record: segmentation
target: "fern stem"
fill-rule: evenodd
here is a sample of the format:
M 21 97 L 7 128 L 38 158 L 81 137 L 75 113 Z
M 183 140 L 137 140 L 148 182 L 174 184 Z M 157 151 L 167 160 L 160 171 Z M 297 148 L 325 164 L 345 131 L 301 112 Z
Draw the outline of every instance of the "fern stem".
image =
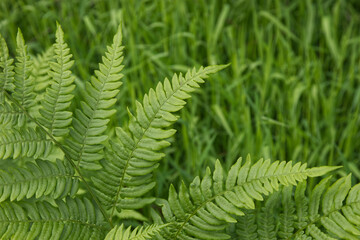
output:
M 93 199 L 98 206 L 104 217 L 109 223 L 112 229 L 113 225 L 113 224 L 111 220 L 108 216 L 105 210 L 101 205 L 99 201 L 96 196 L 92 190 L 90 186 L 81 173 L 79 168 L 78 167 L 67 153 L 65 149 L 42 125 L 28 113 L 24 107 L 20 104 L 6 91 L 5 92 L 5 93 L 9 100 L 10 100 L 18 106 L 26 116 L 38 126 L 41 130 L 45 132 L 54 143 L 56 145 L 63 151 L 65 159 L 66 158 L 67 159 L 78 174 L 80 178 L 83 182 L 86 188 Z

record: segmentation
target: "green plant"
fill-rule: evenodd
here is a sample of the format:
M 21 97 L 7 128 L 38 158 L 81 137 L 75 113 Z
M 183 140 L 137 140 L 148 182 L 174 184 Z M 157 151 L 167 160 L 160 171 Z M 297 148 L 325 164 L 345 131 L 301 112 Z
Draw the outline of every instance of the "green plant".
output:
M 74 97 L 75 77 L 70 70 L 74 62 L 59 25 L 56 34 L 56 44 L 33 64 L 19 29 L 17 36 L 17 50 L 15 66 L 4 39 L 0 36 L 0 93 L 1 101 L 0 116 L 2 131 L 0 142 L 0 155 L 3 160 L 0 178 L 0 235 L 2 239 L 224 239 L 230 238 L 249 239 L 295 238 L 302 239 L 310 238 L 321 239 L 335 237 L 354 239 L 359 235 L 358 225 L 360 197 L 359 184 L 351 188 L 350 177 L 339 179 L 322 195 L 329 178 L 324 179 L 312 190 L 309 199 L 304 195 L 305 181 L 308 177 L 322 176 L 338 167 L 323 167 L 307 168 L 306 164 L 263 160 L 252 163 L 250 157 L 243 164 L 241 157 L 228 171 L 224 171 L 221 162 L 216 160 L 214 172 L 207 168 L 204 178 L 196 177 L 188 188 L 183 182 L 178 191 L 171 184 L 168 201 L 150 194 L 155 185 L 153 174 L 164 155 L 162 149 L 170 145 L 168 139 L 176 133 L 171 127 L 178 118 L 174 113 L 183 108 L 190 95 L 208 76 L 227 66 L 221 65 L 189 70 L 185 75 L 174 75 L 171 80 L 167 79 L 145 94 L 141 102 L 137 101 L 135 113 L 128 110 L 129 120 L 121 127 L 112 128 L 109 123 L 115 112 L 114 107 L 121 84 L 123 52 L 121 28 L 116 33 L 95 74 Z M 275 210 L 276 198 L 281 196 L 282 207 Z M 296 188 L 293 201 L 291 186 L 296 186 L 299 182 L 303 183 Z M 270 196 L 265 202 L 264 208 L 259 209 L 265 196 Z M 243 228 L 244 224 L 252 224 L 252 228 Z M 282 219 L 276 225 L 272 218 Z

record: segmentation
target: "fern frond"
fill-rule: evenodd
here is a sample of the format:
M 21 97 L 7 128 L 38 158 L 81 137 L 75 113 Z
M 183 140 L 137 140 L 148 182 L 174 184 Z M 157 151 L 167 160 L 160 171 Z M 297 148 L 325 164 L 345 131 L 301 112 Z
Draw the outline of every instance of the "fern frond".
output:
M 107 51 L 102 59 L 103 63 L 99 65 L 99 70 L 95 72 L 95 76 L 91 77 L 91 81 L 86 83 L 86 90 L 85 101 L 81 102 L 82 110 L 76 109 L 73 121 L 73 127 L 70 131 L 71 139 L 67 142 L 69 152 L 74 160 L 84 169 L 93 170 L 101 168 L 98 161 L 104 157 L 101 152 L 103 148 L 102 143 L 109 137 L 104 133 L 111 116 L 115 113 L 115 110 L 110 108 L 116 103 L 116 96 L 119 92 L 118 88 L 123 84 L 119 80 L 124 76 L 120 73 L 123 68 L 122 62 L 123 60 L 123 52 L 121 27 L 119 28 L 113 39 L 112 45 L 107 47 Z
M 56 38 L 56 42 L 54 45 L 54 50 L 56 62 L 50 62 L 51 70 L 49 74 L 51 76 L 52 82 L 51 86 L 46 89 L 46 93 L 42 102 L 42 107 L 39 111 L 42 116 L 39 120 L 40 123 L 47 128 L 52 135 L 59 137 L 68 134 L 70 125 L 72 120 L 72 112 L 68 111 L 73 97 L 72 93 L 75 87 L 73 83 L 75 79 L 70 70 L 70 69 L 74 62 L 71 58 L 70 50 L 64 40 L 63 32 L 60 25 L 57 25 Z
M 15 126 L 20 127 L 24 126 L 24 125 L 26 121 L 26 117 L 24 113 L 17 106 L 13 104 L 9 104 L 8 102 L 4 101 L 3 104 L 0 104 L 0 124 L 2 128 L 7 128 Z
M 43 53 L 36 56 L 33 60 L 33 68 L 31 74 L 34 79 L 35 83 L 34 91 L 38 92 L 43 92 L 51 83 L 51 78 L 49 74 L 51 67 L 50 69 L 50 64 L 53 60 L 54 52 L 54 46 L 51 46 Z
M 79 183 L 77 177 L 74 177 L 74 170 L 70 165 L 58 160 L 54 163 L 42 160 L 36 160 L 36 164 L 28 161 L 25 168 L 19 168 L 10 169 L 5 171 L 0 169 L 0 202 L 2 202 L 9 198 L 12 201 L 19 201 L 25 198 L 30 198 L 34 196 L 37 198 L 44 196 L 49 196 L 53 199 L 63 198 L 67 195 L 73 196 L 77 192 Z
M 0 203 L 0 239 L 60 239 L 75 240 L 82 239 L 86 240 L 91 239 L 103 239 L 104 233 L 107 229 L 102 216 L 90 201 L 86 198 L 82 200 L 78 198 L 75 199 L 67 198 L 65 202 L 61 200 L 56 201 L 57 207 L 53 206 L 47 202 L 38 202 L 34 203 L 24 202 L 15 203 L 11 202 L 6 202 Z
M 14 68 L 13 64 L 14 60 L 13 59 L 9 57 L 9 51 L 5 40 L 0 33 L 0 104 L 4 102 L 5 98 L 4 97 L 4 91 L 13 91 L 14 87 L 15 87 L 13 83 L 14 81 L 14 77 L 15 73 L 14 72 Z
M 256 164 L 252 164 L 249 156 L 243 166 L 240 158 L 231 168 L 227 176 L 224 178 L 222 166 L 219 161 L 216 161 L 214 173 L 212 175 L 209 167 L 202 180 L 197 176 L 191 184 L 189 192 L 183 183 L 180 188 L 179 195 L 173 186 L 170 187 L 168 201 L 158 201 L 162 208 L 162 213 L 167 223 L 177 223 L 173 229 L 172 239 L 229 239 L 228 235 L 222 232 L 227 223 L 232 223 L 236 222 L 235 216 L 240 216 L 244 215 L 242 209 L 255 209 L 254 200 L 262 201 L 263 197 L 278 190 L 281 185 L 295 185 L 309 177 L 320 176 L 338 167 L 330 167 L 306 168 L 306 164 L 297 163 L 293 166 L 291 162 L 278 162 L 270 163 L 270 160 L 259 160 Z
M 295 221 L 295 216 L 294 214 L 295 210 L 295 206 L 294 202 L 292 198 L 292 192 L 293 188 L 292 186 L 288 186 L 283 188 L 282 193 L 282 201 L 281 199 L 283 211 L 282 212 L 279 217 L 280 227 L 278 232 L 278 236 L 282 239 L 287 239 L 293 234 Z
M 294 225 L 296 229 L 304 228 L 307 224 L 308 212 L 308 199 L 305 195 L 306 187 L 306 181 L 304 181 L 299 184 L 296 188 L 294 196 L 296 208 L 295 212 L 296 214 L 296 221 Z
M 275 193 L 270 195 L 266 202 L 265 201 L 265 206 L 261 207 L 257 217 L 257 223 L 258 227 L 257 230 L 258 236 L 260 240 L 277 240 L 276 235 L 276 221 L 275 214 L 274 216 L 276 206 L 279 201 L 279 196 L 278 192 Z
M 306 181 L 302 182 L 296 186 L 294 195 L 293 188 L 289 186 L 283 189 L 281 193 L 282 197 L 282 209 L 280 206 L 280 201 L 273 216 L 278 216 L 278 226 L 277 239 L 314 239 L 321 240 L 326 239 L 330 240 L 341 239 L 355 240 L 360 238 L 360 184 L 351 187 L 351 176 L 349 175 L 338 180 L 329 187 L 329 181 L 331 177 L 325 178 L 312 189 L 308 189 L 310 193 L 308 197 L 305 195 L 306 185 Z M 243 236 L 242 228 L 239 227 L 237 232 L 241 240 Z M 257 222 L 256 228 L 261 228 L 264 222 Z
M 111 150 L 107 159 L 101 162 L 103 168 L 97 177 L 92 178 L 100 199 L 103 203 L 110 211 L 110 218 L 114 215 L 115 211 L 121 211 L 121 209 L 137 209 L 152 202 L 155 198 L 141 198 L 156 185 L 152 178 L 152 171 L 158 167 L 158 163 L 165 155 L 159 150 L 170 145 L 166 139 L 172 136 L 176 130 L 168 128 L 178 119 L 173 113 L 183 108 L 186 103 L 184 100 L 190 97 L 189 93 L 193 92 L 209 75 L 218 71 L 226 66 L 211 66 L 204 68 L 189 70 L 185 76 L 179 75 L 174 75 L 171 82 L 167 79 L 162 83 L 157 84 L 156 90 L 150 89 L 149 94 L 145 94 L 142 105 L 140 102 L 136 102 L 136 117 L 129 112 L 130 120 L 127 131 L 122 128 L 117 128 L 116 131 L 120 144 L 114 142 L 110 142 Z
M 256 217 L 257 216 L 255 210 L 245 210 L 243 211 L 245 215 L 238 217 L 236 227 L 236 234 L 240 237 L 237 239 L 246 240 L 257 240 L 258 238 L 257 230 Z
M 105 240 L 143 240 L 150 239 L 158 232 L 168 224 L 157 225 L 159 224 L 153 224 L 145 227 L 137 227 L 133 230 L 131 232 L 131 227 L 125 228 L 124 225 L 117 226 L 115 227 L 106 235 Z
M 23 157 L 32 157 L 36 159 L 40 157 L 45 157 L 51 152 L 53 144 L 50 140 L 46 138 L 46 134 L 36 128 L 22 128 L 19 130 L 14 129 L 8 130 L 3 130 L 0 136 L 0 159 L 14 158 Z
M 13 98 L 22 106 L 27 110 L 35 104 L 34 100 L 35 98 L 35 94 L 33 90 L 34 88 L 34 83 L 32 78 L 30 75 L 31 70 L 32 62 L 28 53 L 27 52 L 27 47 L 25 44 L 22 33 L 19 28 L 17 35 L 17 50 L 16 48 L 17 53 L 16 58 L 17 62 L 15 64 L 15 72 L 14 79 L 15 88 L 13 94 Z
M 294 240 L 313 240 L 313 238 L 309 236 L 308 236 L 302 231 L 297 233 L 296 233 L 294 237 Z
M 328 184 L 330 177 L 324 179 L 314 187 L 315 188 L 311 191 L 308 202 L 303 194 L 297 194 L 298 189 L 295 190 L 295 202 L 299 205 L 300 201 L 303 207 L 297 207 L 296 217 L 301 220 L 298 224 L 294 224 L 295 232 L 287 239 L 291 239 L 298 236 L 306 237 L 320 240 L 321 239 L 347 239 L 354 240 L 360 238 L 360 232 L 359 228 L 360 224 L 360 184 L 351 187 L 351 176 L 349 175 L 346 177 L 341 178 L 330 186 Z M 304 192 L 304 186 L 299 185 L 302 189 L 299 191 Z

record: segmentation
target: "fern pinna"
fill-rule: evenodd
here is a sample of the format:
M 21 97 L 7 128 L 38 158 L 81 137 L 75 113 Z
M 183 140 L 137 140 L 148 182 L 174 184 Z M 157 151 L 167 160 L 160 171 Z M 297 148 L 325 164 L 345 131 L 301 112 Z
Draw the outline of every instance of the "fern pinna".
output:
M 81 95 L 74 93 L 76 76 L 70 71 L 74 63 L 62 30 L 58 24 L 55 44 L 41 56 L 32 59 L 19 29 L 17 37 L 17 45 L 15 61 L 11 56 L 4 38 L 0 36 L 0 119 L 1 125 L 0 148 L 0 212 L 0 239 L 227 239 L 231 238 L 246 239 L 332 239 L 337 238 L 354 239 L 359 237 L 359 199 L 360 193 L 358 185 L 351 188 L 349 176 L 338 180 L 326 190 L 329 178 L 322 181 L 311 190 L 308 197 L 305 192 L 307 178 L 321 176 L 337 168 L 333 167 L 307 168 L 306 164 L 265 160 L 260 160 L 253 164 L 249 156 L 243 164 L 241 158 L 226 172 L 218 159 L 213 174 L 209 167 L 201 179 L 198 175 L 188 187 L 183 181 L 178 189 L 171 184 L 168 200 L 150 194 L 156 183 L 153 176 L 164 155 L 163 149 L 170 145 L 168 140 L 176 131 L 171 127 L 178 118 L 175 113 L 182 109 L 190 95 L 208 76 L 217 72 L 227 66 L 214 66 L 194 68 L 185 74 L 176 74 L 145 94 L 141 102 L 137 102 L 135 111 L 128 110 L 129 119 L 125 126 L 115 128 L 116 136 L 110 137 L 108 124 L 115 113 L 116 96 L 121 85 L 123 52 L 121 27 L 119 28 L 93 77 L 86 83 Z M 294 193 L 292 188 L 298 184 Z

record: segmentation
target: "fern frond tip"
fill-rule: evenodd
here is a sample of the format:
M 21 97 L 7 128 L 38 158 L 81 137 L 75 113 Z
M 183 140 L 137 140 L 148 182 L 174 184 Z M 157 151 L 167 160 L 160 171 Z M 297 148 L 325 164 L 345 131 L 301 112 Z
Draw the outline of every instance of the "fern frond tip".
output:
M 115 35 L 114 36 L 113 41 L 116 45 L 117 44 L 121 45 L 122 41 L 122 35 L 123 37 L 122 30 L 122 24 L 120 23 L 118 27 Z
M 309 177 L 316 177 L 324 175 L 332 171 L 334 171 L 340 168 L 342 168 L 342 166 L 323 166 L 321 167 L 317 167 L 309 168 L 307 171 Z
M 17 34 L 16 38 L 17 46 L 24 46 L 25 44 L 25 43 L 22 32 L 20 28 L 18 28 Z
M 228 67 L 229 65 L 230 67 L 230 63 L 226 64 L 220 65 L 215 65 L 207 66 L 205 69 L 207 73 L 212 74 L 220 71 Z

